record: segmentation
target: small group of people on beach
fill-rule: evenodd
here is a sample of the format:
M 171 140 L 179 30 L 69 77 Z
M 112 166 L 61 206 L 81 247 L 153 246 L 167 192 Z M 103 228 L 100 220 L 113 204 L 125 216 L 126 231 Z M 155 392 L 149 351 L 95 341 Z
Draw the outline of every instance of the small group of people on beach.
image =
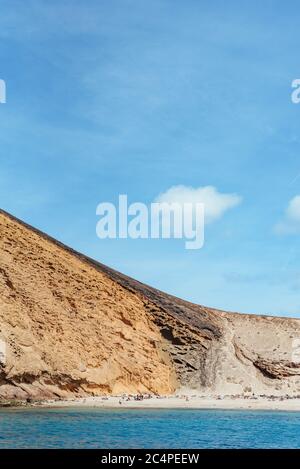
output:
M 126 395 L 124 394 L 119 401 L 120 406 L 122 404 L 125 399 L 126 403 L 128 401 L 134 400 L 135 401 L 142 401 L 145 399 L 151 399 L 153 396 L 150 394 L 146 394 Z

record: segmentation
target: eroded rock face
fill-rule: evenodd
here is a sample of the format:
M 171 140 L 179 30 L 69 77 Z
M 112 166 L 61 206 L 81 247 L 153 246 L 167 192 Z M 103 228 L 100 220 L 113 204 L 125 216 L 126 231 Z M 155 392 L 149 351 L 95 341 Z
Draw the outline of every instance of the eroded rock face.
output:
M 294 355 L 293 345 L 300 336 L 300 320 L 227 313 L 195 305 L 163 293 L 125 276 L 72 250 L 3 212 L 0 212 L 0 398 L 24 398 L 65 397 L 91 395 L 146 392 L 162 394 L 172 393 L 180 387 L 198 390 L 204 393 L 231 393 L 254 392 L 270 394 L 300 394 L 300 366 Z

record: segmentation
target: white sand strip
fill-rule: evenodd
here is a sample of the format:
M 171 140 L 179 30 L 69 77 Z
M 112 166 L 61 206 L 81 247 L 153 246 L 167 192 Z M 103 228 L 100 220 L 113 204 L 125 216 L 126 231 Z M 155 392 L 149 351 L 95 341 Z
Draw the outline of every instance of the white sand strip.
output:
M 106 396 L 104 397 L 91 397 L 74 399 L 60 400 L 49 400 L 42 403 L 42 407 L 70 407 L 115 408 L 140 408 L 175 409 L 179 408 L 202 409 L 227 409 L 236 410 L 240 409 L 267 410 L 300 411 L 300 399 L 275 398 L 236 398 L 225 397 L 221 399 L 210 397 L 197 396 L 188 398 L 175 396 L 153 397 L 141 400 L 130 399 L 118 396 Z

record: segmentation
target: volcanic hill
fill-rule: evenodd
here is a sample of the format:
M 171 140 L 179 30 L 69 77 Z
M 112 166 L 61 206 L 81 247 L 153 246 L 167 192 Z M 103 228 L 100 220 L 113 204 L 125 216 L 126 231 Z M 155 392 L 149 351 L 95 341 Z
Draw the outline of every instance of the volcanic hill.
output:
M 77 252 L 0 210 L 0 397 L 9 399 L 44 398 L 146 392 L 161 394 L 173 393 L 180 388 L 189 389 L 208 394 L 223 394 L 256 393 L 296 395 L 300 393 L 300 364 L 295 357 L 295 345 L 300 337 L 300 320 L 287 318 L 229 313 L 189 303 L 150 287 L 117 272 Z

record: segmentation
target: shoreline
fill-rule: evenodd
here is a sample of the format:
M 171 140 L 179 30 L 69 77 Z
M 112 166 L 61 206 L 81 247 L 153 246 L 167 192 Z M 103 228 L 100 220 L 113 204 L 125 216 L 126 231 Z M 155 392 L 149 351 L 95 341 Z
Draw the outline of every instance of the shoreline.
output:
M 263 410 L 300 411 L 300 397 L 291 398 L 277 397 L 264 397 L 246 398 L 227 397 L 221 398 L 205 396 L 153 396 L 140 400 L 136 400 L 127 396 L 99 396 L 95 397 L 74 398 L 62 400 L 46 400 L 37 404 L 33 403 L 28 407 L 49 408 L 91 408 L 114 409 L 165 409 L 174 410 L 178 409 L 211 410 Z

